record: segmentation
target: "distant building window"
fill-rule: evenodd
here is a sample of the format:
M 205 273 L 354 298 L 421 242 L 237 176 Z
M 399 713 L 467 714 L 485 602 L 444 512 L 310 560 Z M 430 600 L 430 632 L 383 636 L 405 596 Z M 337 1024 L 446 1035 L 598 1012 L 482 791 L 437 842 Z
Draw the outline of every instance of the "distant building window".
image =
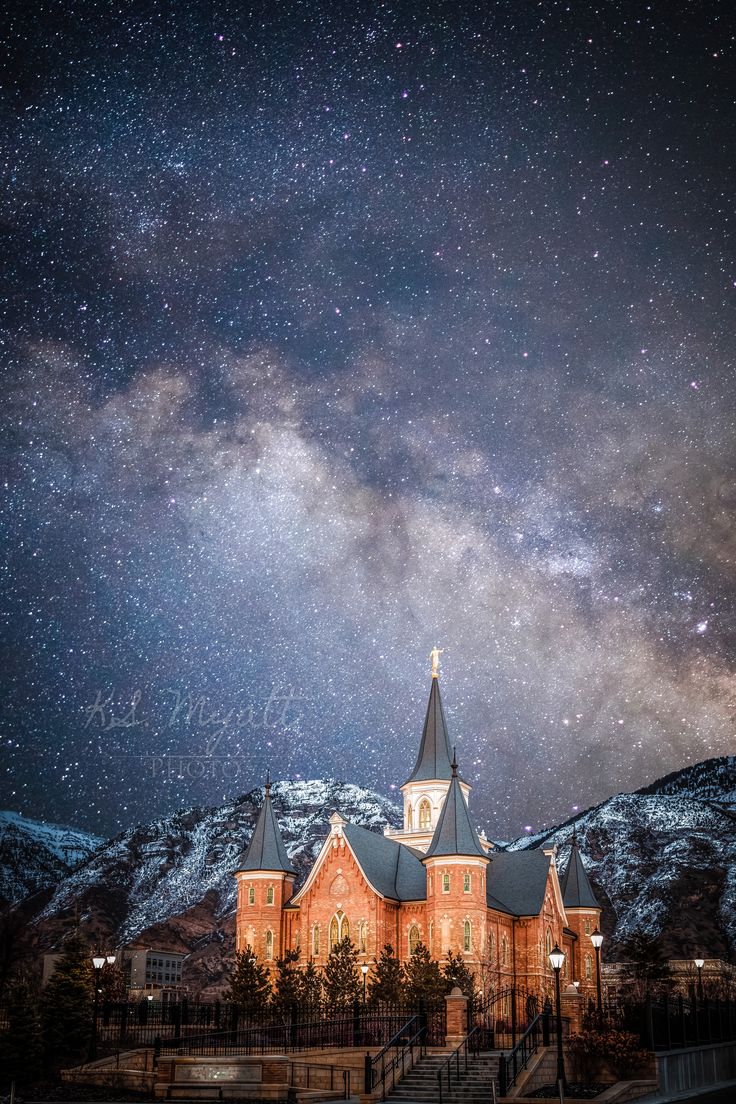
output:
M 465 873 L 463 877 L 463 893 L 471 893 L 471 877 L 470 873 Z
M 273 959 L 273 950 L 274 938 L 273 933 L 270 929 L 266 931 L 265 945 L 266 959 L 269 960 Z
M 255 888 L 251 885 L 248 889 L 248 905 L 255 905 Z
M 472 939 L 471 924 L 470 920 L 465 920 L 463 927 L 463 949 L 466 953 L 471 951 L 472 945 Z
M 317 957 L 320 953 L 320 934 L 318 925 L 314 925 L 312 933 L 312 954 Z
M 450 875 L 446 873 L 442 875 L 442 892 L 446 894 L 450 892 Z
M 417 925 L 411 925 L 408 935 L 408 944 L 409 954 L 411 955 L 415 954 L 420 940 L 420 934 Z
M 270 884 L 267 888 L 266 897 L 266 905 L 274 905 L 274 886 Z
M 430 803 L 427 799 L 423 799 L 420 803 L 418 812 L 419 820 L 419 826 L 420 830 L 428 830 L 431 826 L 431 807 Z
M 593 967 L 592 956 L 586 953 L 584 961 L 585 976 L 586 980 L 592 979 L 593 973 Z

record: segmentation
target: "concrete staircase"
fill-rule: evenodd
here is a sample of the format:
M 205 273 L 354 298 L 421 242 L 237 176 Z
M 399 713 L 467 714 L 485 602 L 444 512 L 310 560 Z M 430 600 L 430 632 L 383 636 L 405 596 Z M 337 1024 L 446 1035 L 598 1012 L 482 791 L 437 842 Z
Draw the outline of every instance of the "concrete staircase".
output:
M 429 1104 L 444 1104 L 488 1104 L 492 1099 L 492 1085 L 494 1081 L 498 1092 L 498 1053 L 483 1052 L 476 1058 L 469 1056 L 467 1071 L 461 1058 L 460 1065 L 460 1080 L 456 1080 L 456 1069 L 454 1061 L 449 1091 L 445 1067 L 449 1053 L 430 1054 L 415 1065 L 388 1095 L 389 1100 L 396 1103 Z M 439 1070 L 444 1070 L 441 1095 L 438 1082 Z

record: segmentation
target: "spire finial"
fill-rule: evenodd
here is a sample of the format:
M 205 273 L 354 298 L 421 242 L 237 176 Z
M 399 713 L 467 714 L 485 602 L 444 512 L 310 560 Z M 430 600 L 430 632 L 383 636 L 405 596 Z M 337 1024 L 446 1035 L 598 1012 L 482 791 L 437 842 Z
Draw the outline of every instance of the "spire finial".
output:
M 440 649 L 435 645 L 430 653 L 430 657 L 432 665 L 432 678 L 439 678 L 439 657 L 444 651 L 444 649 Z
M 573 847 L 577 847 L 577 835 L 576 826 L 574 823 L 573 828 L 571 846 Z
M 452 776 L 457 778 L 458 766 L 456 756 L 456 749 L 457 748 L 453 747 L 453 759 L 451 764 L 452 772 Z
M 264 790 L 265 788 L 265 799 L 270 799 L 271 784 L 270 777 L 270 770 L 267 770 L 266 780 Z

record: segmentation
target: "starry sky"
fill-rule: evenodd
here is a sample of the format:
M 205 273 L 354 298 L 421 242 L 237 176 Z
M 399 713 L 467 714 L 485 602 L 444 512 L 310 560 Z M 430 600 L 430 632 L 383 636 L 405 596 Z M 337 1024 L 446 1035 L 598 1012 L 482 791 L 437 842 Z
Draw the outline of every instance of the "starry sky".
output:
M 272 778 L 336 776 L 392 794 L 413 768 L 430 682 L 429 648 L 443 647 L 441 683 L 448 723 L 478 822 L 495 838 L 520 834 L 690 763 L 734 750 L 736 492 L 734 486 L 734 22 L 729 4 L 529 2 L 367 3 L 51 4 L 10 6 L 2 101 L 3 622 L 2 804 L 27 814 L 108 833 L 186 805 L 218 803 Z

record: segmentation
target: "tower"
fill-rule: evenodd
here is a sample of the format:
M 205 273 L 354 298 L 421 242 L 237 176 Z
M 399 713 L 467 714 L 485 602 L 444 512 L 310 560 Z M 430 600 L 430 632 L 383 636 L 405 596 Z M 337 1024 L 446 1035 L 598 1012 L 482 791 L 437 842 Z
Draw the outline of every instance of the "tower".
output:
M 291 897 L 296 873 L 288 857 L 271 802 L 271 783 L 266 781 L 264 799 L 253 834 L 239 867 L 234 873 L 237 880 L 236 933 L 236 951 L 241 953 L 249 944 L 261 961 L 270 966 L 282 955 L 285 948 L 284 916 L 283 909 Z
M 486 872 L 490 861 L 471 822 L 466 797 L 467 785 L 459 778 L 456 761 L 453 756 L 450 782 L 441 812 L 430 843 L 422 860 L 427 876 L 427 916 L 430 952 L 434 958 L 441 958 L 450 950 L 461 955 L 469 966 L 479 964 L 486 941 L 487 899 Z
M 570 855 L 560 888 L 569 927 L 578 938 L 573 945 L 573 960 L 567 973 L 571 980 L 580 980 L 582 991 L 592 994 L 596 987 L 596 958 L 591 936 L 596 929 L 600 927 L 601 908 L 595 896 L 578 847 L 577 834 L 574 827 L 571 843 Z
M 386 829 L 385 835 L 425 852 L 432 839 L 453 776 L 449 737 L 440 693 L 438 660 L 439 650 L 435 648 L 432 653 L 432 681 L 419 750 L 413 771 L 401 788 L 403 796 L 403 828 L 399 830 Z M 469 784 L 458 778 L 458 784 L 467 802 L 470 790 Z

